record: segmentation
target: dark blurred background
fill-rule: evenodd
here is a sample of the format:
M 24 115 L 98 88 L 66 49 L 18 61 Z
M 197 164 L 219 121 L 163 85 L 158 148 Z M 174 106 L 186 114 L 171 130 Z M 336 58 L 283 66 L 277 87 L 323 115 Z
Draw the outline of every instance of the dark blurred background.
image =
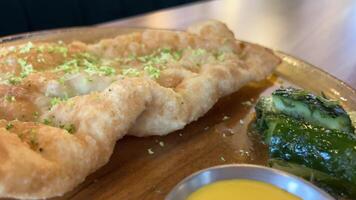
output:
M 117 19 L 131 16 L 151 11 L 180 5 L 197 1 L 199 0 L 0 0 L 0 36 L 32 31 L 64 27 L 90 25 Z

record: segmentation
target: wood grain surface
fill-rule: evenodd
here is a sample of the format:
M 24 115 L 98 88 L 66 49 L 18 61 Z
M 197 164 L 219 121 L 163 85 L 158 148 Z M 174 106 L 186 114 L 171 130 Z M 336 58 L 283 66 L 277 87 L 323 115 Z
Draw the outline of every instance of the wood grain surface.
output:
M 181 29 L 195 22 L 207 19 L 217 19 L 226 23 L 234 32 L 239 39 L 263 45 L 289 54 L 302 59 L 326 71 L 356 88 L 356 0 L 339 0 L 335 1 L 327 0 L 300 0 L 296 1 L 290 0 L 220 0 L 202 2 L 155 12 L 132 18 L 112 22 L 102 25 L 109 26 L 121 26 Z

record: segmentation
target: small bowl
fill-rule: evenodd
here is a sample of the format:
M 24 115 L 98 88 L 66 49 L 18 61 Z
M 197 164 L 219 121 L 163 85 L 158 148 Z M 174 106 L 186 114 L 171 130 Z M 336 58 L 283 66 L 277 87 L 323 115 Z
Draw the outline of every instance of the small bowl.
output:
M 271 168 L 261 166 L 244 164 L 233 164 L 231 165 L 222 165 L 205 169 L 197 172 L 187 177 L 177 184 L 166 197 L 165 200 L 186 200 L 188 196 L 198 189 L 205 185 L 221 180 L 242 179 L 247 179 L 259 181 L 271 184 L 296 196 L 304 200 L 331 200 L 335 199 L 322 190 L 310 183 L 293 175 Z

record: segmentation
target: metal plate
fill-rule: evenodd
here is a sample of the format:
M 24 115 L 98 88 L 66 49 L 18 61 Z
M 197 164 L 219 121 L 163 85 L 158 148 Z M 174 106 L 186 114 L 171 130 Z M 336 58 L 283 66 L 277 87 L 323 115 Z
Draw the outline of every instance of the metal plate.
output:
M 267 147 L 260 143 L 260 138 L 249 135 L 247 131 L 249 122 L 253 119 L 253 106 L 249 106 L 245 103 L 250 100 L 253 104 L 260 95 L 268 94 L 281 85 L 294 85 L 318 93 L 322 91 L 328 96 L 335 99 L 339 99 L 346 109 L 353 110 L 356 106 L 356 95 L 353 89 L 330 75 L 309 64 L 280 52 L 275 53 L 284 60 L 275 72 L 275 75 L 267 80 L 251 84 L 242 88 L 238 92 L 223 98 L 204 116 L 197 121 L 190 124 L 183 129 L 162 137 L 150 137 L 144 138 L 126 137 L 118 141 L 110 162 L 88 177 L 86 181 L 72 191 L 57 199 L 138 199 L 143 200 L 150 199 L 154 200 L 163 199 L 173 187 L 185 177 L 199 170 L 216 165 L 224 164 L 245 163 L 263 165 L 267 165 Z M 13 36 L 0 39 L 0 45 L 5 46 L 23 43 L 29 41 L 59 41 L 70 42 L 76 40 L 92 43 L 105 38 L 140 30 L 144 29 L 109 27 L 111 28 L 92 28 L 78 28 L 43 32 Z M 148 154 L 148 148 L 153 150 L 155 154 Z M 159 145 L 160 141 L 164 141 L 164 148 Z
M 165 200 L 185 200 L 195 191 L 205 185 L 218 181 L 236 179 L 246 179 L 259 181 L 271 184 L 288 192 L 304 200 L 333 200 L 333 198 L 325 192 L 308 182 L 295 176 L 285 173 L 281 171 L 261 166 L 241 164 L 235 164 L 233 165 L 223 165 L 206 169 L 198 172 L 186 178 L 177 185 L 168 195 Z

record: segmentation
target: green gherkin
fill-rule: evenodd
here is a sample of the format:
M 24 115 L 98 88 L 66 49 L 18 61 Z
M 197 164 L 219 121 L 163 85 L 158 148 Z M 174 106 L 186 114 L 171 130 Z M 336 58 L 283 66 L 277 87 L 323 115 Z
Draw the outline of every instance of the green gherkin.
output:
M 319 127 L 313 126 L 283 115 L 271 115 L 265 118 L 268 129 L 264 132 L 265 141 L 269 146 L 269 154 L 271 158 L 278 158 L 299 164 L 303 164 L 304 166 L 318 170 L 352 183 L 356 183 L 356 139 L 354 136 L 335 130 L 331 130 Z
M 337 101 L 330 100 L 325 97 L 321 96 L 317 96 L 300 89 L 290 88 L 281 88 L 273 92 L 272 97 L 273 101 L 273 105 L 276 111 L 280 112 L 295 118 L 307 121 L 312 124 L 327 128 L 332 129 L 338 130 L 350 133 L 354 133 L 354 128 L 352 125 L 351 119 L 347 113 L 340 105 Z
M 264 140 L 269 147 L 269 153 L 271 166 L 290 172 L 308 179 L 312 178 L 327 190 L 339 193 L 343 193 L 353 198 L 356 198 L 356 137 L 353 131 L 354 128 L 348 115 L 341 106 L 332 101 L 326 99 L 322 97 L 315 96 L 304 91 L 291 88 L 276 90 L 271 97 L 264 97 L 260 99 L 256 106 L 256 128 L 263 134 Z

